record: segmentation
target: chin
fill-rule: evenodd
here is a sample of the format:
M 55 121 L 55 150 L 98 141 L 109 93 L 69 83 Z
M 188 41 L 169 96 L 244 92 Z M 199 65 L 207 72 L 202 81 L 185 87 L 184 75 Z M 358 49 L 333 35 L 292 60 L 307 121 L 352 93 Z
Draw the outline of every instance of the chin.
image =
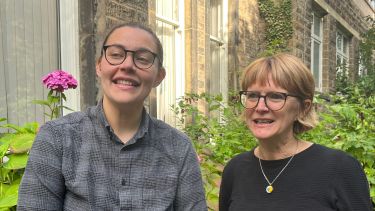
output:
M 252 130 L 252 133 L 255 138 L 259 140 L 265 140 L 273 138 L 275 136 L 272 132 L 271 134 L 271 131 L 256 131 Z

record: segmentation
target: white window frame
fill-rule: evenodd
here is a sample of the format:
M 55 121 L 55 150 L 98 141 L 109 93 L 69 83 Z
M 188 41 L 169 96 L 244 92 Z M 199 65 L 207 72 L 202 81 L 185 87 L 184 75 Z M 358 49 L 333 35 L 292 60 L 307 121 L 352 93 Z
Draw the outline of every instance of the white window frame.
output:
M 336 63 L 339 58 L 341 65 L 345 59 L 346 61 L 346 67 L 348 67 L 349 63 L 349 40 L 347 36 L 340 30 L 337 30 L 336 37 Z M 337 71 L 341 71 L 341 69 L 342 68 L 338 67 Z M 343 41 L 339 44 L 338 43 L 339 43 L 338 40 L 340 39 Z M 336 64 L 337 66 L 340 64 Z M 341 45 L 339 46 L 337 45 Z
M 78 1 L 74 0 L 65 0 L 63 1 L 56 1 L 59 5 L 59 19 L 60 29 L 59 33 L 60 39 L 60 49 L 61 69 L 66 71 L 73 75 L 78 82 L 78 85 L 76 89 L 70 89 L 65 91 L 64 93 L 67 99 L 67 100 L 63 102 L 63 105 L 73 110 L 71 111 L 63 108 L 63 115 L 69 114 L 74 111 L 80 111 L 80 80 L 79 76 L 80 71 L 79 66 L 79 36 L 78 21 L 79 17 L 78 8 Z
M 177 10 L 177 15 L 176 19 L 172 19 L 168 17 L 165 17 L 158 13 L 156 8 L 156 21 L 161 23 L 170 25 L 174 28 L 173 41 L 173 49 L 166 49 L 164 45 L 164 58 L 170 58 L 173 64 L 167 64 L 164 62 L 166 69 L 166 77 L 162 83 L 156 88 L 157 106 L 157 118 L 162 120 L 168 123 L 173 126 L 177 126 L 176 118 L 175 115 L 171 109 L 171 105 L 176 103 L 178 98 L 180 98 L 184 95 L 185 91 L 185 55 L 184 32 L 184 0 L 176 0 L 177 4 L 174 9 Z M 162 1 L 162 6 L 170 7 L 171 1 Z M 157 34 L 162 42 L 164 36 Z M 169 90 L 174 90 L 174 93 L 165 93 Z
M 220 90 L 217 91 L 222 94 L 225 103 L 227 101 L 228 95 L 228 71 L 227 66 L 228 60 L 227 62 L 228 46 L 228 31 L 227 33 L 228 20 L 227 16 L 228 12 L 228 1 L 226 0 L 221 0 L 221 7 L 218 11 L 219 15 L 218 14 L 219 20 L 217 20 L 218 24 L 218 28 L 219 34 L 220 35 L 216 36 L 210 33 L 210 46 L 212 42 L 213 43 L 216 43 L 219 47 L 219 67 L 220 81 L 215 83 L 220 83 Z M 211 55 L 211 51 L 209 54 Z M 213 70 L 209 70 L 210 72 Z M 206 90 L 209 91 L 211 90 Z
M 311 34 L 311 68 L 310 68 L 313 74 L 314 74 L 314 60 L 315 60 L 314 55 L 314 43 L 318 43 L 319 45 L 319 58 L 318 70 L 319 74 L 317 77 L 318 77 L 318 81 L 315 82 L 316 86 L 316 90 L 321 91 L 322 91 L 322 54 L 323 36 L 323 18 L 319 16 L 315 13 L 312 13 L 312 17 Z M 315 23 L 316 25 L 315 18 L 315 17 L 319 17 L 319 29 L 320 32 L 318 36 L 314 33 Z M 315 80 L 316 78 L 316 76 L 314 75 Z

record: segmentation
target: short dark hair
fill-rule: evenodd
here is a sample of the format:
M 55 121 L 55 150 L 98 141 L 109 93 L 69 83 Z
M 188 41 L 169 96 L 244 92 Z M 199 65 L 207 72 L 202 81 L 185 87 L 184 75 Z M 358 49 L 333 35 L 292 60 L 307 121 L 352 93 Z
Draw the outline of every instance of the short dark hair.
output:
M 100 57 L 104 56 L 103 55 L 103 48 L 111 34 L 117 29 L 125 27 L 128 27 L 141 29 L 149 33 L 154 39 L 157 49 L 157 55 L 159 62 L 160 69 L 162 66 L 163 68 L 163 48 L 160 40 L 152 29 L 147 26 L 144 25 L 139 23 L 132 22 L 130 23 L 123 23 L 115 26 L 109 31 L 104 40 L 102 46 L 101 55 Z

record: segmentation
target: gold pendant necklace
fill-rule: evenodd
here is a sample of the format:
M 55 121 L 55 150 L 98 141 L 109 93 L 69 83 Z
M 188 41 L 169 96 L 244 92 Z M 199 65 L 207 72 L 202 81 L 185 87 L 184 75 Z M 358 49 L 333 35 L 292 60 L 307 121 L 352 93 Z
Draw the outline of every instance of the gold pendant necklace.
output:
M 292 160 L 296 154 L 298 149 L 298 140 L 297 142 L 296 150 L 295 152 L 291 157 L 286 164 L 276 176 L 272 181 L 271 183 L 268 178 L 264 172 L 263 168 L 261 163 L 260 156 L 258 156 L 258 159 L 261 171 L 264 177 L 268 184 L 268 185 L 265 190 L 267 191 L 265 192 L 269 194 L 273 192 L 274 188 L 272 185 L 277 179 L 286 168 Z M 259 152 L 260 154 L 260 149 Z

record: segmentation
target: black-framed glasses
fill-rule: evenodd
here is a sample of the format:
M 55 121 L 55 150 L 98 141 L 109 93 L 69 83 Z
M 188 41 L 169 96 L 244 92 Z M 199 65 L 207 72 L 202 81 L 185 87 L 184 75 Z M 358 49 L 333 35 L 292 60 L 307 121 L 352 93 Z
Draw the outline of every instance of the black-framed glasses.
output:
M 155 59 L 157 56 L 157 54 L 145 49 L 135 50 L 137 51 L 128 50 L 123 47 L 119 45 L 105 45 L 107 46 L 103 46 L 103 49 L 105 57 L 109 64 L 114 65 L 119 65 L 123 63 L 127 57 L 128 53 L 129 52 L 133 54 L 132 59 L 135 66 L 140 69 L 149 69 L 154 63 Z
M 283 108 L 285 104 L 287 97 L 290 96 L 295 97 L 300 99 L 300 97 L 298 96 L 280 92 L 269 92 L 264 95 L 261 95 L 260 92 L 252 91 L 240 91 L 239 93 L 242 106 L 248 109 L 254 109 L 258 105 L 260 98 L 263 98 L 266 106 L 267 106 L 267 108 L 273 111 L 277 111 Z

